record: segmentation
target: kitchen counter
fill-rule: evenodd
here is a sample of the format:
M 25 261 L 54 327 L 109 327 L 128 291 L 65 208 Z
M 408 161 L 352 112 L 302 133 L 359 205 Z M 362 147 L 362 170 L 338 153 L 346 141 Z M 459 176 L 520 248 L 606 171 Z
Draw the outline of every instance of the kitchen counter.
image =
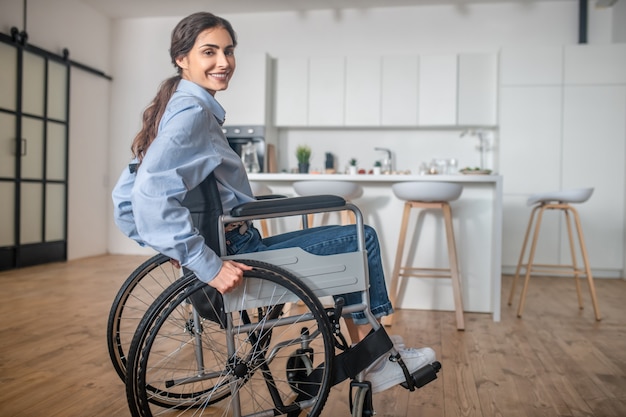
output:
M 385 183 L 407 181 L 430 181 L 449 182 L 470 183 L 474 182 L 479 183 L 493 183 L 500 182 L 502 177 L 498 175 L 465 175 L 461 174 L 451 175 L 422 175 L 400 174 L 389 175 L 383 174 L 379 175 L 367 174 L 347 175 L 349 174 L 301 174 L 273 173 L 271 174 L 249 174 L 250 181 L 260 181 L 264 182 L 283 181 L 289 182 L 307 180 L 355 181 L 364 183 L 373 182 L 381 182 Z
M 307 180 L 355 181 L 360 183 L 364 190 L 363 196 L 353 202 L 362 212 L 366 223 L 374 227 L 379 235 L 384 270 L 389 284 L 391 278 L 404 202 L 396 198 L 391 189 L 392 183 L 408 181 L 455 182 L 463 184 L 463 193 L 459 199 L 451 203 L 461 275 L 464 306 L 466 312 L 492 313 L 494 322 L 500 320 L 502 217 L 502 177 L 498 175 L 395 175 L 294 174 L 279 173 L 275 174 L 249 174 L 249 180 L 262 182 L 271 188 L 274 194 L 295 195 L 292 185 L 295 181 Z M 398 308 L 454 311 L 451 280 L 423 278 L 419 279 L 406 279 L 397 301 Z M 419 243 L 406 246 L 412 248 L 420 265 L 427 267 L 447 267 L 447 253 L 442 216 L 432 216 L 426 213 L 418 218 L 422 228 Z M 274 219 L 272 225 L 274 232 L 283 232 L 298 226 L 287 220 Z M 415 209 L 413 220 L 418 217 Z

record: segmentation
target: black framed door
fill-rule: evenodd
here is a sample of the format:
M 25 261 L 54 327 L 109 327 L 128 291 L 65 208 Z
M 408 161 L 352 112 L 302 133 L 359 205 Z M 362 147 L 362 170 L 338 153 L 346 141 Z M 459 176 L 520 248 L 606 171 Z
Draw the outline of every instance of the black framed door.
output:
M 0 92 L 0 150 L 0 270 L 67 260 L 67 230 L 69 111 L 70 62 L 66 59 L 20 41 L 20 36 L 0 34 Z

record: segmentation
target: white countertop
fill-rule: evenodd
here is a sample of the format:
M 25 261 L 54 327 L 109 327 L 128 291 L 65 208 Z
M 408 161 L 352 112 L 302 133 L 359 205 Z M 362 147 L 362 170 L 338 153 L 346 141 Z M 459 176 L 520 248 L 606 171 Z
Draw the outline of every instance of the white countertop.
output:
M 268 174 L 261 173 L 257 174 L 248 174 L 249 181 L 287 181 L 289 182 L 307 180 L 321 180 L 344 181 L 369 182 L 392 182 L 415 181 L 432 181 L 474 183 L 499 183 L 503 177 L 499 175 L 466 175 L 462 174 L 450 175 L 421 175 L 399 174 L 389 175 L 383 174 L 379 175 L 367 174 L 347 175 L 349 174 L 306 174 L 272 173 Z

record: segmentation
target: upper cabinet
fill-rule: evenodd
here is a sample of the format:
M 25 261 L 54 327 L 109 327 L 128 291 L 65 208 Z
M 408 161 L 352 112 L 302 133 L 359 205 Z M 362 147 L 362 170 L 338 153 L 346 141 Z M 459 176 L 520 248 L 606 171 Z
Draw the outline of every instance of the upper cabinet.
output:
M 500 85 L 504 87 L 507 86 L 534 86 L 559 85 L 562 83 L 563 71 L 563 48 L 560 46 L 533 46 L 531 47 L 509 47 L 502 50 L 500 54 Z
M 308 117 L 309 125 L 316 126 L 341 126 L 344 122 L 345 88 L 345 58 L 341 57 L 330 57 L 326 58 L 321 57 L 309 59 L 309 68 Z
M 276 65 L 275 124 L 279 126 L 294 127 L 408 127 L 495 126 L 497 114 L 497 56 L 493 54 L 471 54 L 461 55 L 451 55 L 356 57 L 279 58 Z
M 230 84 L 227 90 L 216 94 L 217 99 L 226 112 L 226 125 L 266 125 L 271 122 L 273 85 L 273 61 L 268 55 L 264 54 L 237 55 L 237 67 Z
M 381 107 L 381 124 L 384 126 L 416 126 L 418 122 L 419 67 L 419 58 L 416 56 L 384 56 L 382 60 Z
M 276 65 L 276 95 L 274 121 L 276 126 L 294 126 L 296 127 L 308 125 L 308 98 L 309 64 L 308 59 L 304 58 L 282 58 L 277 60 Z
M 607 45 L 577 45 L 565 46 L 564 51 L 565 70 L 564 73 L 564 84 L 568 85 L 577 84 L 621 84 L 626 83 L 626 44 L 611 44 Z
M 493 54 L 463 54 L 459 56 L 458 107 L 458 125 L 480 125 L 493 126 L 497 125 L 497 56 Z
M 419 70 L 420 74 L 419 79 L 419 85 L 418 124 L 424 126 L 451 126 L 456 125 L 457 119 L 457 72 L 458 68 L 456 55 L 439 55 L 435 56 L 420 56 Z
M 346 59 L 345 120 L 345 126 L 381 126 L 381 59 L 374 57 L 349 57 Z

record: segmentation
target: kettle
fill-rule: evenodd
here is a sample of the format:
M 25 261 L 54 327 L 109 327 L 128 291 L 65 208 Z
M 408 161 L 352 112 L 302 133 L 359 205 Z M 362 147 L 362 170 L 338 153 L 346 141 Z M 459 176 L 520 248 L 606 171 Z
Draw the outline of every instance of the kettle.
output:
M 252 142 L 248 142 L 242 146 L 241 156 L 242 162 L 244 166 L 247 173 L 260 173 L 260 167 L 258 158 L 257 153 L 256 145 Z

